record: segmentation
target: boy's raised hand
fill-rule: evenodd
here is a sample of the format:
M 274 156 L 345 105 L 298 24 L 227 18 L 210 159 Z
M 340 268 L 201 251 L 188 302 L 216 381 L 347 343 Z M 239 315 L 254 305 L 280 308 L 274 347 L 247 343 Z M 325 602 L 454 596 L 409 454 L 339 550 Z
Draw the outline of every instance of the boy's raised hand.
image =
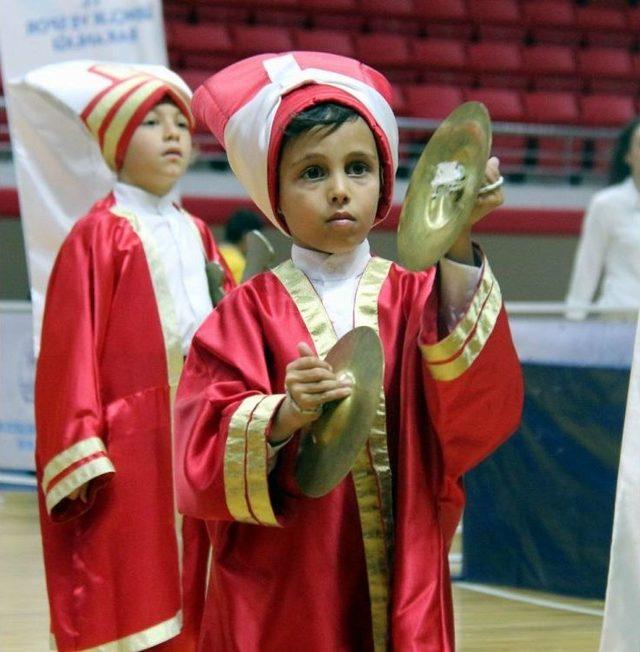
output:
M 269 439 L 273 443 L 283 440 L 293 432 L 314 421 L 320 416 L 322 404 L 344 398 L 351 394 L 352 381 L 346 378 L 338 378 L 328 363 L 318 358 L 306 343 L 300 342 L 297 346 L 299 357 L 287 365 L 285 379 L 286 397 L 280 407 L 273 424 Z
M 471 240 L 471 232 L 472 226 L 493 210 L 502 204 L 504 200 L 504 194 L 501 186 L 490 192 L 478 195 L 466 225 L 457 239 L 445 255 L 454 261 L 470 265 L 475 265 Z M 500 178 L 499 161 L 498 157 L 490 157 L 487 162 L 485 169 L 485 179 L 483 185 L 488 185 L 496 182 Z
M 502 185 L 494 190 L 485 194 L 479 194 L 470 215 L 469 227 L 481 220 L 487 214 L 499 206 L 504 202 L 504 195 Z M 495 156 L 488 159 L 485 169 L 485 180 L 483 185 L 488 185 L 496 182 L 500 178 L 499 159 Z

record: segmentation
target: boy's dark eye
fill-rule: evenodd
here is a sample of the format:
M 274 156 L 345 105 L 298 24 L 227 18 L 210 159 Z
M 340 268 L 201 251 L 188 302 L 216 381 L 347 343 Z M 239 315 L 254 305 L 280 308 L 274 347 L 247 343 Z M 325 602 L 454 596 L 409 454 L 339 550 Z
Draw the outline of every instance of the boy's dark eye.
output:
M 146 118 L 142 121 L 142 125 L 149 126 L 153 126 L 159 124 L 159 120 L 156 118 Z
M 324 171 L 321 166 L 314 165 L 306 168 L 302 173 L 301 178 L 308 180 L 316 180 L 322 178 L 324 175 Z
M 361 161 L 355 161 L 347 165 L 347 173 L 357 176 L 361 176 L 365 174 L 370 170 L 369 166 L 365 162 Z

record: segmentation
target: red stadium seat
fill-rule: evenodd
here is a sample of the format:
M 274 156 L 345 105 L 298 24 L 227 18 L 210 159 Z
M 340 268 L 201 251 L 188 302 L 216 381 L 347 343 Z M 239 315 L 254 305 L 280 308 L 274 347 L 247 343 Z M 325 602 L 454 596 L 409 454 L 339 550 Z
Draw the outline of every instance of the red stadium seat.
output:
M 524 94 L 523 99 L 526 122 L 536 123 L 572 125 L 579 122 L 579 111 L 577 98 L 574 93 L 566 92 L 554 92 L 537 91 Z M 583 143 L 581 138 L 570 139 L 563 134 L 558 136 L 539 136 L 535 138 L 535 159 L 538 172 L 545 171 L 549 173 L 558 172 L 569 172 L 580 167 Z
M 465 101 L 478 101 L 484 103 L 489 111 L 492 120 L 500 121 L 519 122 L 523 121 L 524 117 L 524 111 L 520 92 L 513 90 L 498 88 L 474 88 L 465 90 Z
M 252 11 L 252 20 L 255 24 L 262 25 L 297 26 L 303 24 L 305 19 L 305 11 L 299 7 L 298 0 L 252 0 L 250 3 Z
M 426 83 L 470 85 L 474 78 L 467 66 L 467 54 L 465 44 L 457 39 L 428 38 L 424 39 L 415 39 L 411 42 L 414 64 L 419 71 L 421 81 Z
M 358 4 L 357 0 L 299 0 L 300 7 L 306 10 L 308 20 L 313 27 L 318 28 L 352 30 L 357 31 L 364 25 L 364 18 Z
M 168 48 L 172 65 L 176 67 L 197 68 L 216 70 L 232 62 L 234 58 L 231 37 L 228 31 L 224 26 L 210 23 L 195 24 L 179 22 L 172 22 L 167 32 Z
M 357 34 L 354 38 L 355 47 L 357 58 L 372 66 L 381 68 L 393 82 L 412 81 L 415 76 L 413 69 L 414 62 L 411 55 L 407 39 L 402 35 L 387 33 L 371 33 L 369 34 Z
M 392 98 L 391 105 L 394 112 L 397 116 L 401 117 L 407 115 L 407 99 L 404 90 L 401 86 L 393 84 L 392 87 Z
M 522 61 L 521 48 L 518 43 L 507 41 L 484 41 L 475 43 L 470 43 L 467 48 L 468 64 L 470 69 L 475 75 L 476 80 L 480 86 L 519 88 L 525 88 L 527 80 L 522 74 Z
M 412 20 L 415 16 L 414 6 L 412 0 L 393 0 L 393 3 L 386 0 L 360 0 L 360 10 L 365 18 L 365 24 L 367 29 L 371 31 L 392 31 L 405 34 L 418 33 L 420 26 L 416 21 Z
M 524 119 L 528 122 L 535 123 L 558 124 L 577 124 L 580 118 L 578 103 L 576 95 L 570 92 L 557 92 L 535 91 L 523 94 L 524 112 Z
M 423 84 L 419 85 L 406 85 L 404 89 L 406 100 L 407 116 L 429 119 L 444 119 L 452 111 L 464 101 L 462 91 L 456 86 L 432 85 Z
M 592 95 L 584 95 L 579 99 L 581 116 L 581 122 L 587 126 L 613 126 L 620 127 L 630 120 L 635 117 L 635 107 L 633 98 L 629 96 L 625 96 L 604 94 L 594 94 Z
M 623 47 L 627 48 L 631 47 L 636 37 L 628 25 L 625 11 L 621 8 L 609 7 L 602 7 L 594 5 L 576 7 L 577 24 L 581 31 L 585 42 L 590 45 L 602 46 Z
M 597 92 L 626 93 L 633 93 L 638 91 L 638 82 L 634 74 L 632 58 L 627 50 L 619 48 L 586 48 L 578 51 L 577 66 L 578 73 L 585 81 L 589 90 Z
M 521 18 L 518 0 L 467 0 L 467 8 L 470 19 L 476 26 L 476 30 L 481 40 L 525 40 L 526 30 Z
M 581 89 L 581 81 L 576 77 L 575 56 L 575 48 L 568 46 L 549 44 L 539 44 L 522 48 L 523 73 L 527 76 L 530 85 L 537 90 L 557 90 L 576 91 Z
M 414 0 L 416 18 L 423 26 L 428 36 L 436 36 L 467 39 L 471 38 L 473 31 L 473 26 L 469 18 L 464 0 L 449 0 L 445 2 L 435 2 L 431 0 Z
M 351 35 L 349 31 L 328 30 L 315 30 L 297 29 L 293 31 L 293 41 L 296 49 L 329 52 L 350 57 L 355 57 L 355 50 Z
M 210 23 L 202 23 L 196 24 L 181 22 L 173 22 L 167 32 L 168 43 L 170 47 L 182 52 L 230 53 L 232 49 L 232 41 L 228 30 L 222 25 Z
M 581 34 L 576 25 L 576 20 L 573 2 L 569 0 L 527 0 L 523 6 L 524 21 L 528 28 L 530 36 L 535 42 L 545 42 L 569 45 L 576 45 L 580 42 Z
M 520 92 L 516 90 L 488 88 L 480 88 L 478 89 L 466 89 L 465 94 L 465 101 L 478 101 L 485 104 L 493 121 L 521 122 L 524 118 L 524 111 Z M 513 169 L 520 171 L 526 156 L 527 144 L 527 137 L 520 135 L 502 134 L 494 132 L 492 140 L 492 152 L 499 156 L 504 173 Z
M 293 50 L 293 42 L 288 29 L 282 27 L 262 25 L 235 25 L 232 29 L 234 50 L 237 55 L 244 56 L 267 52 L 283 52 Z

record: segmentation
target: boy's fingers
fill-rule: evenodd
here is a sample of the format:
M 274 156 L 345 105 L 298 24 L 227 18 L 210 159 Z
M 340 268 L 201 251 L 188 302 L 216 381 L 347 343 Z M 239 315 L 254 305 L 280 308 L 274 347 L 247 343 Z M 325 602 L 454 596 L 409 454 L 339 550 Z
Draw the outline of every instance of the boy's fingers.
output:
M 300 357 L 290 363 L 287 368 L 291 370 L 298 370 L 321 369 L 327 370 L 331 373 L 331 366 L 326 362 L 315 357 Z
M 316 357 L 312 349 L 307 343 L 303 342 L 299 342 L 297 345 L 297 349 L 300 357 L 309 357 L 311 356 Z

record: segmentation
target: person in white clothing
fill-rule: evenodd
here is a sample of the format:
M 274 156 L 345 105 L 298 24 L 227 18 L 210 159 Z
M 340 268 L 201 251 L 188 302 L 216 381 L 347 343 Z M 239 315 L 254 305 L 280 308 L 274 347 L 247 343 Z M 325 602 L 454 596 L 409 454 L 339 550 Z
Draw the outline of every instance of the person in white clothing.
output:
M 595 194 L 587 211 L 574 263 L 567 300 L 568 307 L 567 318 L 582 319 L 588 314 L 585 306 L 592 302 L 599 288 L 596 305 L 608 308 L 620 308 L 619 316 L 634 315 L 640 305 L 640 119 L 636 119 L 625 127 L 618 138 L 612 162 L 609 186 Z

